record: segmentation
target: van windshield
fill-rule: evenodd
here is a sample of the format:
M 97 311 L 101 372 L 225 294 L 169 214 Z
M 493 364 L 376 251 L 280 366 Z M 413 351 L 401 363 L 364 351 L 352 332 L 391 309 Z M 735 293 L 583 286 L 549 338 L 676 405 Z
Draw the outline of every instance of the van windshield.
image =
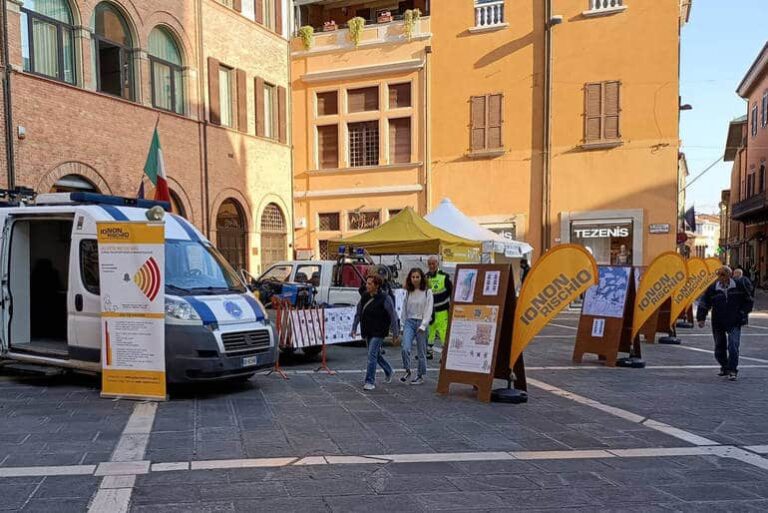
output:
M 246 289 L 231 266 L 216 249 L 211 246 L 194 241 L 174 240 L 166 240 L 165 249 L 166 293 L 177 295 L 191 295 L 233 293 L 245 293 Z

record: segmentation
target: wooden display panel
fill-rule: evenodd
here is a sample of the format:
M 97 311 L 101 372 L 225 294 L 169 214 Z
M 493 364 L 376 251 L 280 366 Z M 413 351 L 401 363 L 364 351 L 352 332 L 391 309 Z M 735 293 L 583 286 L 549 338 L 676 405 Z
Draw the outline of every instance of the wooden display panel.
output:
M 509 364 L 516 297 L 511 265 L 477 264 L 461 264 L 457 267 L 447 333 L 437 388 L 439 394 L 448 394 L 452 383 L 472 385 L 476 389 L 478 399 L 484 402 L 490 402 L 494 379 L 509 379 L 511 375 Z M 486 369 L 478 372 L 447 369 L 449 359 L 453 360 L 451 352 L 451 336 L 458 329 L 465 313 L 473 307 L 498 307 L 498 312 L 490 364 Z M 514 367 L 515 388 L 527 391 L 522 355 Z M 460 282 L 462 276 L 474 269 L 477 273 L 474 287 L 470 295 L 465 284 Z M 491 294 L 486 286 L 487 280 L 498 284 L 495 293 Z M 457 308 L 460 314 L 457 319 Z

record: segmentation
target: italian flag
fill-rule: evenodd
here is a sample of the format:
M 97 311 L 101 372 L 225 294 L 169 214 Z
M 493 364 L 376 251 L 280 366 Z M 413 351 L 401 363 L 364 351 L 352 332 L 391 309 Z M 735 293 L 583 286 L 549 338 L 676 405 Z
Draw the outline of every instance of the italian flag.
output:
M 155 187 L 155 200 L 161 201 L 170 202 L 170 197 L 162 149 L 160 143 L 159 135 L 157 126 L 156 125 L 153 135 L 152 141 L 144 168 L 145 173 Z

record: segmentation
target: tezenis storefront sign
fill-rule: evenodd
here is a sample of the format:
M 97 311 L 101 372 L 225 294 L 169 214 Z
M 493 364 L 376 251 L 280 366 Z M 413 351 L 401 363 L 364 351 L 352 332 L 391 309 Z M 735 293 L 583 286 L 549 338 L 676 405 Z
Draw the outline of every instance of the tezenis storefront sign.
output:
M 574 228 L 573 230 L 574 236 L 583 239 L 608 238 L 615 238 L 628 237 L 630 233 L 629 227 L 617 226 L 616 227 L 598 228 Z

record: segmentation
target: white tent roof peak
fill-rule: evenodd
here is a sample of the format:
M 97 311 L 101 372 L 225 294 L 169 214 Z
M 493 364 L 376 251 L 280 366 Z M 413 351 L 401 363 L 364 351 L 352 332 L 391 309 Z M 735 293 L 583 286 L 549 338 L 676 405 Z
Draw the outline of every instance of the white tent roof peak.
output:
M 435 226 L 455 235 L 468 239 L 492 245 L 494 253 L 503 253 L 508 257 L 521 257 L 533 251 L 532 247 L 526 243 L 508 239 L 482 226 L 459 210 L 449 198 L 444 198 L 436 209 L 427 215 L 425 219 Z

